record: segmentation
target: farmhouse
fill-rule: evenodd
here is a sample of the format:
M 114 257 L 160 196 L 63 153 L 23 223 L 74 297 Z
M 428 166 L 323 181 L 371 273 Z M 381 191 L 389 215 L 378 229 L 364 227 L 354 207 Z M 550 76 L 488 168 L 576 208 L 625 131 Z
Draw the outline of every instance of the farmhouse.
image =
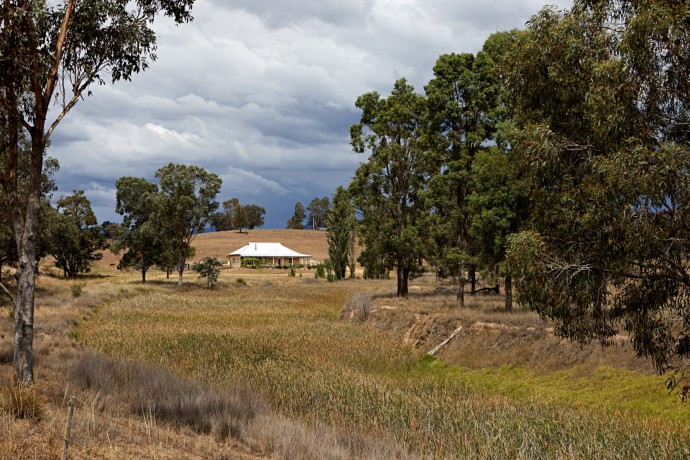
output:
M 234 251 L 227 256 L 230 260 L 230 265 L 241 265 L 243 260 L 250 265 L 258 264 L 265 266 L 307 265 L 309 265 L 311 255 L 301 254 L 296 252 L 286 247 L 279 243 L 254 243 L 252 242 Z

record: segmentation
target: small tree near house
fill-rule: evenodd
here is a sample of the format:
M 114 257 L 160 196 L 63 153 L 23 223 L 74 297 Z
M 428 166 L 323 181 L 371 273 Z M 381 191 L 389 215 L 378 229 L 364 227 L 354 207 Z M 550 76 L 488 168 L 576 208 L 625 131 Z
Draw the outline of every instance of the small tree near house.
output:
M 205 257 L 203 260 L 195 264 L 191 269 L 198 273 L 200 278 L 206 278 L 207 282 L 207 287 L 210 288 L 216 284 L 220 273 L 220 268 L 219 268 L 222 264 L 217 258 L 209 257 Z

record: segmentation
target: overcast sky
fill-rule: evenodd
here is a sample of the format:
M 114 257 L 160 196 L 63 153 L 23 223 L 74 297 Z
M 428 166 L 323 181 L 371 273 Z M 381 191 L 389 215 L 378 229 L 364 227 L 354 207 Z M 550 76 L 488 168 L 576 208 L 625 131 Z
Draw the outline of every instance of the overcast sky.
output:
M 53 134 L 49 155 L 60 159 L 57 197 L 71 193 L 73 189 L 84 189 L 99 219 L 122 222 L 115 212 L 115 181 L 122 176 L 145 177 L 152 181 L 155 170 L 170 162 L 200 165 L 224 179 L 219 202 L 237 196 L 243 204 L 258 204 L 267 209 L 265 228 L 284 228 L 297 200 L 307 205 L 314 197 L 331 196 L 338 185 L 347 185 L 364 155 L 353 153 L 349 144 L 349 127 L 360 119 L 353 103 L 360 94 L 375 90 L 387 96 L 396 80 L 404 76 L 420 93 L 431 77 L 434 62 L 441 53 L 477 52 L 490 33 L 523 26 L 545 3 L 538 0 L 196 0 L 193 23 L 175 26 L 168 20 L 158 21 L 158 58 L 145 73 L 133 76 L 133 81 L 95 87 L 92 96 L 79 103 Z M 571 1 L 549 2 L 560 8 L 570 7 Z

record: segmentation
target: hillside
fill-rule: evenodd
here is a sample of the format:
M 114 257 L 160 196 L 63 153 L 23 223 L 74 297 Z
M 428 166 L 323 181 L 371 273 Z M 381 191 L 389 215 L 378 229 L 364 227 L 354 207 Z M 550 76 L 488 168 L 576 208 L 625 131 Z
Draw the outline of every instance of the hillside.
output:
M 192 245 L 196 250 L 195 261 L 208 256 L 217 258 L 223 262 L 227 260 L 227 254 L 251 242 L 273 242 L 280 243 L 293 250 L 301 253 L 311 255 L 313 260 L 322 261 L 328 257 L 328 246 L 325 231 L 276 229 L 256 229 L 241 233 L 234 231 L 217 232 L 200 234 L 194 240 Z M 107 265 L 116 264 L 119 260 L 119 256 L 106 251 L 103 258 L 99 263 Z

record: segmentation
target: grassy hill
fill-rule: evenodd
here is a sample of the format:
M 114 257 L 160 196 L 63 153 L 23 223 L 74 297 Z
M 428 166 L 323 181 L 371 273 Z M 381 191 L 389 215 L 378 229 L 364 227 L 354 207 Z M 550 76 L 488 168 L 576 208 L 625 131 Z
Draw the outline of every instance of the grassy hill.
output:
M 315 230 L 262 229 L 256 229 L 241 233 L 234 231 L 217 232 L 200 234 L 194 239 L 192 245 L 196 250 L 194 259 L 199 260 L 208 256 L 217 258 L 223 262 L 227 261 L 227 254 L 251 242 L 269 242 L 280 243 L 289 248 L 300 253 L 311 255 L 313 260 L 322 261 L 328 257 L 328 246 L 325 231 Z M 103 259 L 97 264 L 101 266 L 115 264 L 119 261 L 119 256 L 113 254 L 109 251 L 105 251 Z

